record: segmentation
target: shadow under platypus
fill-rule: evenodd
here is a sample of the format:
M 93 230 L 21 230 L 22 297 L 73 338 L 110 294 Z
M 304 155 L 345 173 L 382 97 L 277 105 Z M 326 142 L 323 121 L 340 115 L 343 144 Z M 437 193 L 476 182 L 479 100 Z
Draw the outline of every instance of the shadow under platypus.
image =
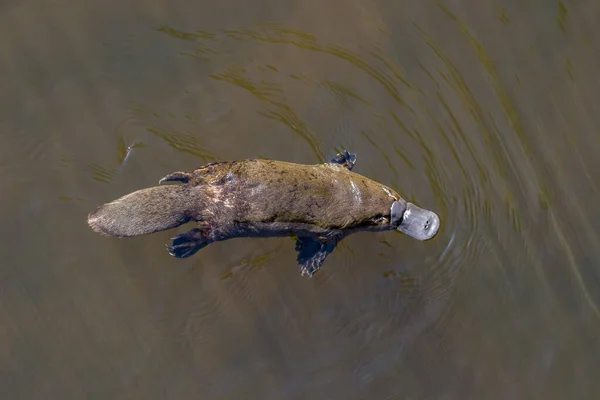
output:
M 272 237 L 295 236 L 300 272 L 312 277 L 340 241 L 350 234 L 362 231 L 384 231 L 396 229 L 418 240 L 429 240 L 437 234 L 440 222 L 436 214 L 406 201 L 393 189 L 351 171 L 356 161 L 355 154 L 344 151 L 327 163 L 308 165 L 272 160 L 255 159 L 227 162 L 215 162 L 187 172 L 175 172 L 162 178 L 157 186 L 139 190 L 103 205 L 88 216 L 88 223 L 94 231 L 110 236 L 125 237 L 144 235 L 173 228 L 191 221 L 198 223 L 196 228 L 172 238 L 172 243 L 168 248 L 170 254 L 179 258 L 189 257 L 210 243 L 244 237 Z M 176 185 L 162 185 L 173 181 Z

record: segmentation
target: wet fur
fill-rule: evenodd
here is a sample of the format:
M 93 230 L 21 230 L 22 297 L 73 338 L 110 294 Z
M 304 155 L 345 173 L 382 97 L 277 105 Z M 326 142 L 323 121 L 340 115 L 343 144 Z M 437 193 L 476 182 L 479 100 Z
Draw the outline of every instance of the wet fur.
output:
M 191 171 L 175 172 L 161 179 L 161 183 L 178 183 L 139 190 L 101 206 L 88 216 L 88 223 L 93 230 L 106 235 L 124 237 L 143 235 L 173 228 L 190 221 L 197 221 L 197 228 L 174 237 L 168 252 L 177 257 L 188 257 L 210 243 L 238 237 L 277 237 L 294 235 L 306 239 L 298 245 L 308 246 L 310 240 L 322 244 L 322 260 L 333 249 L 338 241 L 349 234 L 360 231 L 380 231 L 393 229 L 389 223 L 391 204 L 401 197 L 390 188 L 351 171 L 354 160 L 312 165 L 304 165 L 271 160 L 252 160 L 212 163 Z

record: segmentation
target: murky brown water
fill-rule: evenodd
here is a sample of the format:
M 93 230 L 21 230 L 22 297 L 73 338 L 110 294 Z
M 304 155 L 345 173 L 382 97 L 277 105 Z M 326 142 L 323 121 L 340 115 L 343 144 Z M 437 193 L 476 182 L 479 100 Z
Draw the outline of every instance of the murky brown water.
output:
M 25 1 L 2 4 L 0 16 L 0 165 L 2 234 L 0 280 L 0 399 L 593 399 L 600 393 L 600 211 L 597 206 L 600 182 L 600 2 L 480 1 L 264 1 L 172 2 Z M 342 146 L 358 153 L 356 171 L 387 184 L 443 218 L 437 239 L 422 243 L 398 233 L 358 234 L 345 240 L 312 280 L 298 275 L 293 242 L 288 239 L 238 240 L 213 244 L 185 261 L 170 257 L 163 246 L 176 231 L 125 240 L 101 237 L 86 226 L 86 215 L 98 205 L 134 190 L 155 184 L 164 174 L 218 160 L 263 157 L 306 163 L 327 160 Z

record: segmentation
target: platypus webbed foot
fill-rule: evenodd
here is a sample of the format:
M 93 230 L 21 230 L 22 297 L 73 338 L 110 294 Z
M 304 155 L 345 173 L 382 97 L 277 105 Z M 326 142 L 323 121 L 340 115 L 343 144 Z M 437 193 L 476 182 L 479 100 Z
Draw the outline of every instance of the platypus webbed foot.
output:
M 172 245 L 167 245 L 167 249 L 172 256 L 179 258 L 186 258 L 191 256 L 204 247 L 211 243 L 203 234 L 202 230 L 195 228 L 187 232 L 173 237 L 172 239 Z
M 298 251 L 297 261 L 298 263 L 301 275 L 308 275 L 310 279 L 321 267 L 328 255 L 333 252 L 340 239 L 341 238 L 332 237 L 328 238 L 298 238 L 296 244 L 296 251 Z
M 353 170 L 352 169 L 356 162 L 356 154 L 354 153 L 348 152 L 347 150 L 343 150 L 343 151 L 337 154 L 331 161 L 331 163 L 339 164 L 343 166 L 349 170 Z
M 159 184 L 162 184 L 166 182 L 173 182 L 188 183 L 190 179 L 191 175 L 187 172 L 174 172 L 172 173 L 167 175 L 161 179 L 159 180 Z

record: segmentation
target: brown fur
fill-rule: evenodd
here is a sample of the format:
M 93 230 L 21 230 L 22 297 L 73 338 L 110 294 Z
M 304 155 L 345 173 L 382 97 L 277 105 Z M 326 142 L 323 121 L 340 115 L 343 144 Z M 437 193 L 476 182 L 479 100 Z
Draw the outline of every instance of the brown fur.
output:
M 197 221 L 214 227 L 253 223 L 293 223 L 310 224 L 325 229 L 349 229 L 370 225 L 389 224 L 390 205 L 401 197 L 390 188 L 353 172 L 338 164 L 331 163 L 306 165 L 270 160 L 253 159 L 231 162 L 222 162 L 209 164 L 192 171 L 171 173 L 160 181 L 181 181 L 182 185 L 164 185 L 136 191 L 110 203 L 105 204 L 89 215 L 88 222 L 92 229 L 103 234 L 121 237 L 143 235 L 176 227 L 189 221 Z

